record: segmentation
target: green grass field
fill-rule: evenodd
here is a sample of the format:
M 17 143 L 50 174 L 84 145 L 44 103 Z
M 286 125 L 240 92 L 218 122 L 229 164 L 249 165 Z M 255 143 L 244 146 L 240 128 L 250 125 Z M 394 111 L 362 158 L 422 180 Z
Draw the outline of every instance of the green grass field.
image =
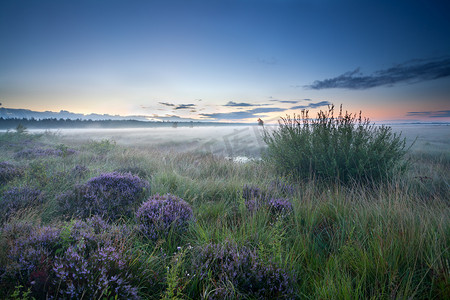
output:
M 216 298 L 245 299 L 268 298 L 317 299 L 450 299 L 450 139 L 448 126 L 404 128 L 408 142 L 419 136 L 407 155 L 411 165 L 405 174 L 383 182 L 342 184 L 322 182 L 313 178 L 298 181 L 281 177 L 271 165 L 258 160 L 241 163 L 207 152 L 207 143 L 199 138 L 188 144 L 187 140 L 151 142 L 151 137 L 126 136 L 106 139 L 102 136 L 77 135 L 4 133 L 0 135 L 0 162 L 7 162 L 19 171 L 11 175 L 1 174 L 0 201 L 2 208 L 0 239 L 0 298 L 19 299 L 43 299 L 51 295 L 57 298 L 101 299 L 126 298 L 120 291 L 121 285 L 112 279 L 120 276 L 136 293 L 135 297 L 146 299 L 191 299 Z M 182 232 L 172 230 L 156 239 L 150 239 L 140 233 L 134 215 L 109 222 L 110 233 L 99 233 L 92 239 L 94 247 L 112 246 L 122 255 L 123 263 L 110 262 L 112 271 L 106 270 L 110 283 L 100 284 L 102 276 L 96 273 L 93 257 L 97 254 L 71 261 L 76 267 L 63 269 L 72 274 L 62 280 L 57 270 L 62 257 L 68 257 L 69 248 L 84 253 L 88 238 L 75 238 L 75 219 L 69 214 L 62 214 L 59 200 L 61 195 L 97 176 L 114 171 L 136 175 L 150 183 L 145 196 L 170 193 L 181 198 L 191 206 L 194 217 Z M 290 201 L 293 209 L 281 215 L 266 205 L 253 211 L 248 209 L 243 194 L 243 186 L 250 186 Z M 229 137 L 229 145 L 236 155 L 257 157 L 264 147 L 256 142 L 246 145 L 245 131 Z M 15 208 L 6 206 L 7 192 L 16 187 L 26 187 L 41 191 L 39 201 L 29 201 L 25 196 L 19 199 L 23 204 Z M 54 230 L 51 247 L 40 242 L 29 242 L 33 234 Z M 82 270 L 83 260 L 92 273 L 88 279 L 77 273 L 77 262 Z M 35 148 L 60 150 L 38 154 L 24 151 Z M 203 251 L 212 245 L 222 252 L 216 255 Z M 88 291 L 89 284 L 100 286 L 91 296 Z M 83 166 L 85 171 L 75 174 L 75 166 Z M 135 205 L 136 209 L 145 200 L 140 199 Z M 284 192 L 280 186 L 289 187 L 289 192 Z M 16 254 L 19 243 L 23 253 Z M 271 284 L 280 286 L 271 291 Z M 95 237 L 103 242 L 96 244 Z M 230 271 L 224 267 L 230 263 Z

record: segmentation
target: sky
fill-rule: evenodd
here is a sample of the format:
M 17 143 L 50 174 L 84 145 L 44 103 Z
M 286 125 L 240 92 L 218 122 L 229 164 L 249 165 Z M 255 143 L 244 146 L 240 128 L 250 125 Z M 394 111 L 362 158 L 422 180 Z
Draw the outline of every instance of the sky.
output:
M 129 0 L 0 0 L 0 107 L 50 111 L 68 110 L 74 113 L 148 116 L 151 120 L 196 120 L 230 122 L 255 122 L 259 118 L 270 122 L 308 108 L 310 115 L 333 104 L 353 113 L 361 113 L 374 121 L 407 121 L 450 122 L 450 2 L 422 0 L 208 0 L 163 0 L 159 1 Z

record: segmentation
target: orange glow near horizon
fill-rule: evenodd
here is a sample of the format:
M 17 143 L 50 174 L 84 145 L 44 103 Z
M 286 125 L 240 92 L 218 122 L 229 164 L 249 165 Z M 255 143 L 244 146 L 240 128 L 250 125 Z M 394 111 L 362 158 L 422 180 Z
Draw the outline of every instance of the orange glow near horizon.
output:
M 186 118 L 201 121 L 231 122 L 255 124 L 260 117 L 266 124 L 276 123 L 280 118 L 287 115 L 300 114 L 301 109 L 294 110 L 288 109 L 284 111 L 262 113 L 246 119 L 222 119 L 206 118 L 199 113 L 205 113 L 206 109 L 210 113 L 224 113 L 236 111 L 244 111 L 250 108 L 232 108 L 217 104 L 205 101 L 198 104 L 198 108 L 194 113 L 187 110 L 175 110 L 169 107 L 163 109 L 157 107 L 158 103 L 151 103 L 148 108 L 144 109 L 132 103 L 126 103 L 117 99 L 106 101 L 89 99 L 80 102 L 70 101 L 63 103 L 54 100 L 45 102 L 37 101 L 28 102 L 24 101 L 2 101 L 2 108 L 23 109 L 27 109 L 40 112 L 48 111 L 57 112 L 62 110 L 77 114 L 89 115 L 89 114 L 129 116 L 144 116 L 157 119 L 155 116 L 166 117 L 166 116 L 177 115 L 182 118 Z M 356 115 L 361 111 L 363 116 L 373 122 L 418 120 L 419 121 L 449 121 L 448 118 L 433 119 L 420 116 L 406 116 L 409 111 L 423 111 L 423 105 L 419 104 L 414 107 L 406 107 L 400 103 L 391 103 L 387 109 L 374 102 L 359 108 L 357 103 L 353 102 L 348 105 L 343 104 L 343 110 Z M 327 107 L 316 108 L 308 109 L 310 118 L 314 118 L 320 110 L 326 110 Z M 339 113 L 339 106 L 335 106 L 335 116 Z M 277 104 L 264 107 L 279 107 Z M 430 108 L 437 110 L 437 108 Z

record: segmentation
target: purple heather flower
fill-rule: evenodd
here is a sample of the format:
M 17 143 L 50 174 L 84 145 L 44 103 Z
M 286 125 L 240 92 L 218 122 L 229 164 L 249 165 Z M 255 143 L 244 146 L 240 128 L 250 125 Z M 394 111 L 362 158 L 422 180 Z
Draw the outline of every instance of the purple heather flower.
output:
M 0 204 L 0 209 L 2 212 L 2 216 L 0 218 L 5 220 L 13 213 L 20 209 L 37 205 L 41 204 L 43 201 L 43 195 L 41 191 L 37 189 L 30 187 L 27 186 L 23 187 L 14 187 L 10 189 L 3 193 L 3 198 Z
M 162 195 L 156 194 L 143 203 L 136 213 L 136 217 L 140 226 L 142 232 L 149 238 L 155 240 L 160 236 L 166 236 L 171 229 L 175 232 L 179 233 L 185 231 L 189 222 L 193 220 L 193 213 L 191 207 L 182 199 L 171 194 Z
M 295 299 L 292 284 L 295 279 L 273 263 L 262 261 L 254 250 L 229 242 L 222 244 L 208 244 L 201 249 L 193 259 L 192 269 L 203 281 L 208 278 L 217 284 L 216 294 L 210 298 L 217 299 L 221 299 L 225 297 L 233 296 L 234 291 L 227 286 L 220 283 L 230 282 L 239 293 L 247 294 L 250 298 L 269 299 L 279 298 L 284 299 Z
M 91 178 L 86 184 L 77 186 L 72 192 L 61 194 L 58 198 L 62 212 L 69 216 L 75 216 L 85 218 L 91 215 L 100 215 L 113 220 L 123 217 L 129 217 L 133 214 L 135 206 L 146 194 L 150 187 L 148 182 L 130 174 L 124 174 L 113 172 L 111 173 L 104 173 L 97 177 Z
M 254 212 L 262 207 L 267 207 L 272 213 L 277 214 L 287 214 L 292 211 L 292 204 L 290 200 L 286 198 L 280 198 L 274 197 L 275 192 L 271 193 L 271 192 L 264 191 L 257 187 L 252 186 L 244 185 L 243 190 L 243 197 L 247 208 L 250 212 Z M 286 190 L 290 190 L 290 188 L 285 187 Z
M 23 174 L 23 170 L 20 168 L 8 162 L 0 162 L 0 184 L 4 184 L 16 177 L 18 177 Z

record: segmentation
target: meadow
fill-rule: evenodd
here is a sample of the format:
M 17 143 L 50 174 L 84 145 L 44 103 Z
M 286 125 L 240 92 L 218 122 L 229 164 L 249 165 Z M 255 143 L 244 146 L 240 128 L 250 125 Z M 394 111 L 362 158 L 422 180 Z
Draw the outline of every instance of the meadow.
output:
M 449 249 L 450 227 L 450 126 L 408 125 L 394 130 L 402 131 L 410 148 L 406 156 L 409 166 L 403 175 L 379 181 L 341 183 L 326 181 L 314 177 L 298 179 L 280 174 L 272 164 L 259 158 L 266 149 L 260 127 L 201 128 L 179 128 L 135 130 L 36 132 L 8 132 L 0 134 L 0 298 L 13 299 L 362 299 L 450 299 L 450 258 Z M 239 157 L 253 158 L 240 162 Z

